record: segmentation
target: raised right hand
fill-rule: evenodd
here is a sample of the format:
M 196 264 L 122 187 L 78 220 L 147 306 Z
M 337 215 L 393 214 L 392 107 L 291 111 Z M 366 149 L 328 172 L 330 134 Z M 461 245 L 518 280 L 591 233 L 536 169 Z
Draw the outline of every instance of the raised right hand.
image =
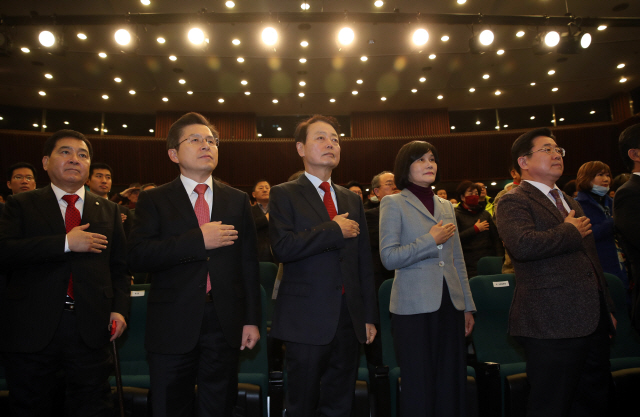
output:
M 103 249 L 106 249 L 108 243 L 107 241 L 107 237 L 101 234 L 85 232 L 85 231 L 90 225 L 88 222 L 87 224 L 75 227 L 67 234 L 67 241 L 70 251 L 75 252 L 84 252 L 101 253 Z
M 238 231 L 234 229 L 234 225 L 224 225 L 220 221 L 204 223 L 200 228 L 203 234 L 206 249 L 213 249 L 234 244 L 234 242 L 238 237 Z
M 569 223 L 573 225 L 577 228 L 580 233 L 582 237 L 584 237 L 592 233 L 590 220 L 588 217 L 584 216 L 577 218 L 575 216 L 575 210 L 571 210 L 563 222 Z
M 358 222 L 354 221 L 347 218 L 349 213 L 342 214 L 338 214 L 331 220 L 335 222 L 340 226 L 344 238 L 352 238 L 358 236 L 360 232 Z
M 441 219 L 436 225 L 432 226 L 429 232 L 434 238 L 437 245 L 445 243 L 448 239 L 452 237 L 455 231 L 456 227 L 452 222 L 448 224 L 443 226 L 443 222 Z

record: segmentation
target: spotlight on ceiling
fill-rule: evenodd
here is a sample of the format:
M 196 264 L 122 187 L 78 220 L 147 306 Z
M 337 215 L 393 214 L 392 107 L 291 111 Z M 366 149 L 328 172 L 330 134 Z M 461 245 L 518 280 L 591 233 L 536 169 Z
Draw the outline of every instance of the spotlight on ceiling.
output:
M 338 40 L 341 45 L 346 45 L 344 46 L 351 44 L 351 42 L 353 42 L 355 36 L 354 32 L 351 28 L 347 27 L 340 29 L 338 36 Z
M 49 53 L 55 54 L 59 54 L 64 55 L 65 49 L 63 46 L 63 39 L 62 32 L 60 28 L 56 28 L 54 29 L 46 29 L 41 31 L 38 35 L 38 39 L 39 43 L 43 46 L 45 51 Z
M 56 42 L 56 38 L 54 34 L 50 31 L 46 30 L 42 31 L 41 31 L 38 37 L 40 44 L 45 47 L 52 47 Z
M 560 41 L 560 34 L 556 31 L 548 31 L 546 32 L 542 32 L 537 35 L 534 42 L 533 49 L 534 53 L 540 55 L 547 54 L 555 50 L 558 45 Z
M 590 34 L 586 32 L 583 32 L 581 28 L 577 27 L 573 24 L 568 25 L 568 32 L 562 34 L 558 47 L 557 52 L 561 54 L 577 54 L 588 48 L 590 46 L 592 38 Z
M 130 44 L 131 40 L 131 35 L 128 30 L 124 29 L 120 29 L 115 32 L 115 41 L 120 45 L 125 46 Z
M 205 40 L 205 35 L 203 31 L 199 28 L 191 28 L 188 33 L 188 37 L 189 41 L 195 45 L 202 45 Z
M 420 28 L 415 31 L 412 39 L 415 45 L 420 46 L 426 44 L 429 38 L 429 36 L 428 32 L 424 29 Z
M 478 54 L 482 54 L 490 50 L 491 45 L 494 39 L 494 35 L 492 31 L 487 29 L 482 31 L 479 35 L 473 35 L 469 40 L 469 46 L 472 53 Z
M 262 32 L 262 39 L 265 44 L 271 46 L 275 45 L 278 39 L 278 34 L 276 30 L 272 27 L 266 27 Z

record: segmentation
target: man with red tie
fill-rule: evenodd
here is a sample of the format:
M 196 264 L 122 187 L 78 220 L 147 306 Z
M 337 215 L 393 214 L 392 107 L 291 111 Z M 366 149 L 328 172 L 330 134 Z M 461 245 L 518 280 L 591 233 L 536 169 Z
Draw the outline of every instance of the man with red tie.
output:
M 80 133 L 68 129 L 53 134 L 44 144 L 43 166 L 51 181 L 51 186 L 11 196 L 0 219 L 0 264 L 8 266 L 8 285 L 0 301 L 0 349 L 3 353 L 13 417 L 53 415 L 52 404 L 59 372 L 63 372 L 66 390 L 65 409 L 73 416 L 109 416 L 113 407 L 108 379 L 112 368 L 108 349 L 109 341 L 119 337 L 125 329 L 129 306 L 129 278 L 126 273 L 125 238 L 118 208 L 115 204 L 85 192 L 84 185 L 88 177 L 92 153 L 91 143 Z M 115 321 L 117 331 L 110 337 L 109 325 Z
M 269 230 L 274 257 L 285 265 L 275 307 L 271 336 L 285 341 L 288 378 L 286 405 L 286 416 L 350 416 L 357 372 L 359 343 L 371 343 L 375 338 L 378 319 L 369 239 L 362 201 L 360 196 L 330 181 L 332 170 L 338 166 L 340 155 L 339 124 L 334 118 L 316 115 L 298 125 L 295 134 L 297 151 L 305 166 L 305 173 L 295 180 L 271 188 Z
M 232 416 L 237 393 L 238 354 L 241 349 L 254 347 L 260 337 L 258 328 L 261 318 L 259 272 L 257 257 L 257 237 L 247 194 L 212 179 L 211 175 L 218 162 L 219 134 L 206 118 L 197 113 L 186 113 L 172 125 L 167 136 L 168 157 L 179 167 L 181 175 L 170 183 L 142 192 L 136 206 L 136 215 L 128 243 L 128 260 L 130 268 L 136 272 L 148 272 L 151 285 L 148 302 L 148 315 L 145 342 L 150 368 L 153 416 L 158 417 L 193 416 L 194 388 L 198 385 L 197 416 Z

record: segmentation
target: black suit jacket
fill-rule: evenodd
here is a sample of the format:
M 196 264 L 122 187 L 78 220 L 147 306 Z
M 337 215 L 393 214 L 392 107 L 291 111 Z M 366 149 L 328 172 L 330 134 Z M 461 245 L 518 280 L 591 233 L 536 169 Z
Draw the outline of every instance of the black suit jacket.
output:
M 358 340 L 363 344 L 366 340 L 365 323 L 378 323 L 378 319 L 369 240 L 362 201 L 359 196 L 334 183 L 339 215 L 348 211 L 350 219 L 359 223 L 360 235 L 355 238 L 345 239 L 338 224 L 330 219 L 322 200 L 307 176 L 303 175 L 297 180 L 281 184 L 272 188 L 270 194 L 269 230 L 272 248 L 276 259 L 284 264 L 284 271 L 276 302 L 271 333 L 273 337 L 287 341 L 316 345 L 328 344 L 335 335 L 341 308 L 342 288 L 343 284 L 349 310 Z
M 257 203 L 250 208 L 256 228 L 258 249 L 258 260 L 261 262 L 274 262 L 273 256 L 271 250 L 268 230 L 269 222 L 265 214 Z
M 78 329 L 83 340 L 89 347 L 98 348 L 107 344 L 110 336 L 108 329 L 110 312 L 116 312 L 128 317 L 130 277 L 126 273 L 125 239 L 119 212 L 114 203 L 86 191 L 81 225 L 91 224 L 86 231 L 106 235 L 108 242 L 107 248 L 98 254 L 86 253 L 64 252 L 66 231 L 63 217 L 51 185 L 43 188 L 11 196 L 0 219 L 0 263 L 8 267 L 8 285 L 0 303 L 0 310 L 3 318 L 0 322 L 0 349 L 10 352 L 36 352 L 42 350 L 53 338 L 62 314 L 69 278 L 73 273 L 74 293 Z
M 614 309 L 598 257 L 592 233 L 583 238 L 573 225 L 566 223 L 558 208 L 535 186 L 523 181 L 520 186 L 501 197 L 497 217 L 499 233 L 515 267 L 516 285 L 509 317 L 509 333 L 514 336 L 521 336 L 544 339 L 556 339 L 582 337 L 594 333 L 599 321 L 599 307 L 598 280 L 603 291 L 610 312 Z M 570 208 L 575 211 L 575 218 L 584 215 L 580 205 L 572 198 L 562 193 Z
M 213 203 L 211 221 L 220 221 L 224 224 L 233 225 L 238 232 L 238 238 L 233 245 L 210 250 L 205 249 L 204 240 L 194 209 L 179 177 L 168 184 L 142 192 L 137 203 L 133 228 L 128 240 L 128 260 L 130 268 L 135 272 L 149 272 L 151 285 L 148 302 L 148 314 L 145 345 L 148 351 L 167 354 L 181 354 L 191 351 L 195 346 L 199 337 L 205 308 L 206 278 L 208 272 L 211 279 L 213 302 L 225 337 L 230 346 L 240 347 L 243 325 L 259 325 L 261 320 L 259 271 L 256 250 L 256 235 L 247 194 L 213 180 Z

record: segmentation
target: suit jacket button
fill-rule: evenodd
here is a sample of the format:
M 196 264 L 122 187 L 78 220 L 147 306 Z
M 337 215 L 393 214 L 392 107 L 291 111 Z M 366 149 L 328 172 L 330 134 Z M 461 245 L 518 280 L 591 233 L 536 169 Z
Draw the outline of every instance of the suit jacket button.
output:
M 446 264 L 442 261 L 440 261 L 439 264 L 440 267 L 442 267 Z
M 437 249 L 442 249 L 443 247 L 442 243 L 441 245 L 440 243 L 438 246 L 437 244 Z

